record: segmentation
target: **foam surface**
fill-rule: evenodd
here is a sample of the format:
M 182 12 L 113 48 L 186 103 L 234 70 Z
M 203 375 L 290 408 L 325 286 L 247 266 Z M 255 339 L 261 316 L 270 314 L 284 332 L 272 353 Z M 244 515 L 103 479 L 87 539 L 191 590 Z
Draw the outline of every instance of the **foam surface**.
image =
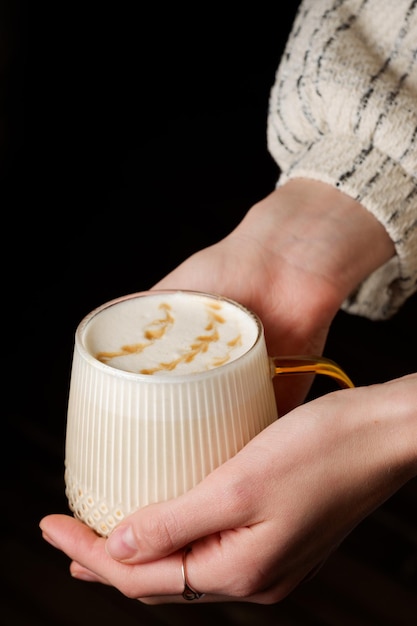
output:
M 238 306 L 226 301 L 199 294 L 174 292 L 144 296 L 124 300 L 112 305 L 93 318 L 86 327 L 84 345 L 95 358 L 115 368 L 131 372 L 153 375 L 159 373 L 178 375 L 200 372 L 212 369 L 236 359 L 247 351 L 257 341 L 258 327 L 254 317 Z

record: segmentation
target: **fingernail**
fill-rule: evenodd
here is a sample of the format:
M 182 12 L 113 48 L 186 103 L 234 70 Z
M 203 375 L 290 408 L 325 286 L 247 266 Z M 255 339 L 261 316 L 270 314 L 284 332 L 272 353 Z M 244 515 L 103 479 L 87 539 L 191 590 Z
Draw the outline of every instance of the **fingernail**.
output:
M 135 537 L 131 526 L 124 526 L 115 529 L 109 537 L 106 543 L 106 551 L 113 559 L 121 561 L 126 560 L 134 556 L 138 549 Z
M 86 571 L 83 571 L 73 570 L 70 572 L 72 577 L 78 580 L 79 580 L 87 582 L 97 582 L 97 576 Z
M 43 526 L 41 522 L 39 525 L 42 534 L 42 538 L 52 546 L 59 549 L 59 547 L 52 537 L 51 537 L 49 533 L 46 532 L 43 528 Z

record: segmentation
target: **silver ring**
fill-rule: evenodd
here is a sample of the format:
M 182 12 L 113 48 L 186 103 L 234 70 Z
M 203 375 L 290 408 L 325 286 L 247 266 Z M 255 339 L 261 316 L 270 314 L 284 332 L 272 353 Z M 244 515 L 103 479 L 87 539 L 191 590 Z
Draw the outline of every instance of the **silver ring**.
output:
M 186 600 L 189 601 L 198 600 L 206 594 L 198 592 L 190 586 L 187 579 L 186 568 L 186 558 L 187 554 L 191 551 L 191 548 L 186 548 L 183 550 L 182 561 L 182 575 L 183 579 L 184 589 L 182 593 L 182 597 Z

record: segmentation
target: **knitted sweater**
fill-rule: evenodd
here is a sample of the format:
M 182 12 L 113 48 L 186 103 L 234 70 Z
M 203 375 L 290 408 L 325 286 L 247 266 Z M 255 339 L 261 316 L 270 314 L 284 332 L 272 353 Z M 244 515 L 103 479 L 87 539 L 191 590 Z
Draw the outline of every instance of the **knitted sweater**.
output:
M 356 199 L 383 224 L 395 245 L 396 255 L 366 279 L 343 305 L 344 310 L 373 319 L 383 319 L 391 317 L 412 293 L 417 292 L 417 0 L 302 0 L 271 90 L 268 120 L 268 147 L 280 170 L 279 186 L 291 178 L 304 177 L 320 180 L 335 186 Z

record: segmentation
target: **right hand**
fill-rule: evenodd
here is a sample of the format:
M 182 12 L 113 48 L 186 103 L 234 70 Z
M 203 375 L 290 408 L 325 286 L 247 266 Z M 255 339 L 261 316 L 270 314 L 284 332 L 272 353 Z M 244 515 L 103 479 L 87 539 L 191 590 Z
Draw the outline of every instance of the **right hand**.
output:
M 190 585 L 208 594 L 198 602 L 242 601 L 268 604 L 282 599 L 304 580 L 316 572 L 320 565 L 358 523 L 417 473 L 417 373 L 387 383 L 329 393 L 298 408 L 267 427 L 232 458 L 211 473 L 195 487 L 178 498 L 144 507 L 123 520 L 106 541 L 81 522 L 66 515 L 50 515 L 40 522 L 46 540 L 72 558 L 71 571 L 76 578 L 112 585 L 129 597 L 141 599 L 147 603 L 182 602 L 181 554 L 184 547 L 192 544 L 192 551 L 187 558 L 187 569 Z

